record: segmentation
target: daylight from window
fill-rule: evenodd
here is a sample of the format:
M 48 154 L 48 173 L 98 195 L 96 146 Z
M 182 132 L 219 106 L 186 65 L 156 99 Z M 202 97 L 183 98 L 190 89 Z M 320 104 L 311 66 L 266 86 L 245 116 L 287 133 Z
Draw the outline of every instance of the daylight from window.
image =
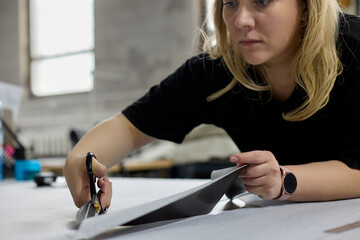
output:
M 89 91 L 93 88 L 94 55 L 94 21 L 93 0 L 30 0 L 30 27 L 31 83 L 31 89 L 34 95 L 40 96 L 55 95 L 69 93 Z
M 215 0 L 206 0 L 206 6 L 207 22 L 206 20 L 207 28 L 207 32 L 209 36 L 212 36 L 214 33 L 214 23 L 212 13 L 213 9 L 213 5 Z M 214 45 L 216 44 L 216 40 L 214 39 L 212 39 L 212 45 Z
M 207 28 L 209 32 L 213 33 L 214 29 L 214 24 L 212 15 L 212 11 L 214 2 L 214 0 L 207 0 L 206 4 L 207 20 Z

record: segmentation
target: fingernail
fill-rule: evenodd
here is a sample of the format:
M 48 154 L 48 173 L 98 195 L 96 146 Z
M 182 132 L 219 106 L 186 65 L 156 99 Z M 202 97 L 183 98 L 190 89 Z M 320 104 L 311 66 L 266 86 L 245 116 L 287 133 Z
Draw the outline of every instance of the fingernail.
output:
M 234 163 L 238 162 L 238 158 L 235 156 L 231 156 L 230 159 L 230 161 Z

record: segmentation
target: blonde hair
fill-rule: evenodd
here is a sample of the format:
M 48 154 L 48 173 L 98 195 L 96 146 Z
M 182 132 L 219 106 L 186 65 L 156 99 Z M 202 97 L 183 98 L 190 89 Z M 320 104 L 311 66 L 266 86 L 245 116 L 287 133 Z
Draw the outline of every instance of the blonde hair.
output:
M 290 71 L 290 75 L 305 92 L 306 96 L 301 106 L 287 113 L 283 113 L 283 119 L 290 121 L 301 121 L 310 117 L 322 108 L 328 103 L 331 91 L 337 77 L 342 72 L 342 66 L 338 56 L 336 45 L 337 43 L 339 14 L 341 10 L 337 0 L 303 0 L 306 1 L 307 20 L 303 27 L 304 28 L 298 43 L 298 50 L 293 60 Z M 216 42 L 214 46 L 210 46 L 210 38 L 207 39 L 204 45 L 204 50 L 213 58 L 222 57 L 234 77 L 232 81 L 224 88 L 214 93 L 208 97 L 208 101 L 214 100 L 233 88 L 238 83 L 252 90 L 261 92 L 268 91 L 272 97 L 271 89 L 266 81 L 259 79 L 252 79 L 248 71 L 251 67 L 263 80 L 266 76 L 262 66 L 252 66 L 245 62 L 242 56 L 232 45 L 224 22 L 222 16 L 222 0 L 215 0 L 213 12 L 215 30 L 214 35 Z

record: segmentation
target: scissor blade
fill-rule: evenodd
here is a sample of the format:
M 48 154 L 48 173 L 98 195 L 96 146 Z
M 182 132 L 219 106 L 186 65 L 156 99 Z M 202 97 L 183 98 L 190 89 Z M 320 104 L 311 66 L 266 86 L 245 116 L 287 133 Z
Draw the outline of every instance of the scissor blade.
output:
M 90 217 L 94 216 L 96 212 L 95 209 L 94 205 L 91 200 L 89 202 L 82 206 L 77 213 L 76 218 L 77 222 L 80 223 L 85 219 Z

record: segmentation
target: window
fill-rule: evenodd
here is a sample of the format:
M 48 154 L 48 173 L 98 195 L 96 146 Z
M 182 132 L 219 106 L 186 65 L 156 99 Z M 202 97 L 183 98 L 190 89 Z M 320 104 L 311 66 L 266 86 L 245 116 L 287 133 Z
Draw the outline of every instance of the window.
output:
M 32 93 L 36 96 L 44 96 L 55 95 L 78 92 L 90 91 L 93 87 L 93 73 L 95 66 L 94 51 L 94 19 L 93 0 L 29 0 L 30 31 L 30 83 Z
M 215 0 L 206 0 L 206 28 L 208 36 L 213 36 L 214 34 L 214 21 L 212 13 L 213 9 L 213 7 Z M 216 40 L 214 39 L 212 39 L 211 44 L 214 45 L 216 44 Z
M 214 3 L 215 0 L 206 0 L 206 6 L 207 22 L 207 29 L 210 35 L 211 34 L 214 32 L 214 23 L 212 13 L 212 11 Z

